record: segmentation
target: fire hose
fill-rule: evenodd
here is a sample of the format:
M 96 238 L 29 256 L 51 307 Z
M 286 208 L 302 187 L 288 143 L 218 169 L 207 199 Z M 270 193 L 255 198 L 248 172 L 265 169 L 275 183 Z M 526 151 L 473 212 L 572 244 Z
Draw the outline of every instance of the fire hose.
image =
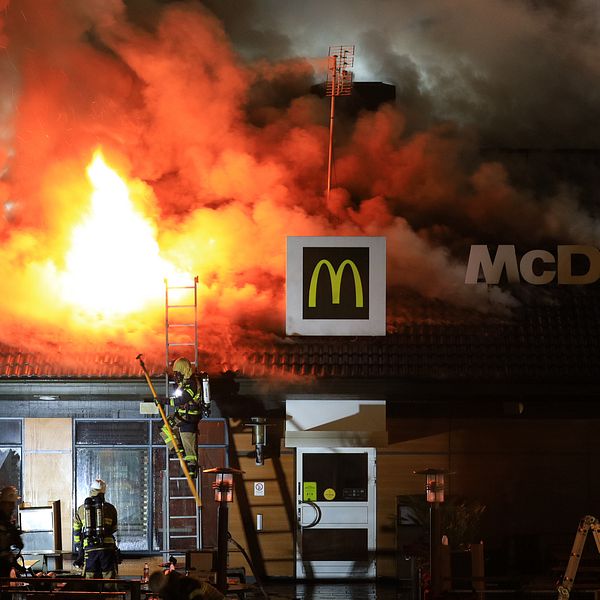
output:
M 139 362 L 148 385 L 152 393 L 154 401 L 158 409 L 166 429 L 171 439 L 182 470 L 187 480 L 191 492 L 194 497 L 197 507 L 201 507 L 202 504 L 195 485 L 183 456 L 183 452 L 179 446 L 177 439 L 173 432 L 164 410 L 158 398 L 147 369 L 142 359 L 142 354 L 139 354 L 136 358 Z

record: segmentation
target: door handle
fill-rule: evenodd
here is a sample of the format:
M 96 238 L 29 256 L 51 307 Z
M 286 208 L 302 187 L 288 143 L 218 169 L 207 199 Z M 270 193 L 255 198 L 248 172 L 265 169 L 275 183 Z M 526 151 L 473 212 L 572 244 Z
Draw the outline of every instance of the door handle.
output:
M 315 512 L 315 518 L 310 524 L 306 525 L 302 524 L 301 512 L 301 508 L 299 508 L 299 524 L 300 528 L 305 529 L 315 527 L 321 520 L 322 516 L 322 512 L 320 507 L 314 502 L 310 500 L 299 501 L 300 504 L 307 504 L 314 508 Z

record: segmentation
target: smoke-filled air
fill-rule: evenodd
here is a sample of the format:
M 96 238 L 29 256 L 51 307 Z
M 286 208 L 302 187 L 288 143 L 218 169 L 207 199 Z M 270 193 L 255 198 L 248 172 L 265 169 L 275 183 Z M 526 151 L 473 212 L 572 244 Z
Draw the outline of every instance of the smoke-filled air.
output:
M 386 236 L 387 243 L 388 328 L 408 319 L 421 302 L 439 302 L 464 314 L 507 315 L 519 302 L 510 291 L 463 283 L 469 244 L 506 243 L 535 247 L 548 243 L 598 244 L 600 228 L 590 203 L 583 203 L 577 188 L 558 179 L 540 190 L 513 182 L 506 165 L 481 150 L 487 148 L 590 148 L 600 139 L 599 30 L 600 5 L 586 0 L 365 0 L 284 2 L 273 0 L 152 1 L 148 0 L 0 0 L 0 346 L 30 352 L 61 364 L 65 373 L 98 355 L 134 357 L 139 352 L 164 361 L 165 281 L 198 282 L 200 346 L 216 369 L 241 369 L 249 352 L 285 337 L 286 236 Z M 310 89 L 326 80 L 328 46 L 355 45 L 354 80 L 395 84 L 396 102 L 336 120 L 331 193 L 326 195 L 330 102 Z

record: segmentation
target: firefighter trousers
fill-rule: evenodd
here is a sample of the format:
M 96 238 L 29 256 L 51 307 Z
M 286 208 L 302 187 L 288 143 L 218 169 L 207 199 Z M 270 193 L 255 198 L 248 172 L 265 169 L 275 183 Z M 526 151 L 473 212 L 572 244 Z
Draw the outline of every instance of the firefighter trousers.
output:
M 197 468 L 197 432 L 182 432 L 177 425 L 172 425 L 170 420 L 171 430 L 174 436 L 176 436 L 178 446 L 183 449 L 183 456 L 187 466 L 191 474 L 196 474 Z M 161 431 L 161 436 L 170 451 L 174 449 L 174 444 L 165 425 Z

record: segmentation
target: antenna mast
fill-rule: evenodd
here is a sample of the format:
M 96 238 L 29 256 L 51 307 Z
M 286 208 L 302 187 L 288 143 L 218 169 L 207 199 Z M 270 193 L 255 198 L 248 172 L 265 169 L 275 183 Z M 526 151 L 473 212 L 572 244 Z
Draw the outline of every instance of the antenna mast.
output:
M 331 97 L 329 129 L 329 143 L 328 162 L 327 185 L 327 201 L 329 201 L 331 186 L 331 180 L 333 149 L 333 133 L 335 106 L 335 96 L 351 96 L 352 88 L 353 75 L 350 69 L 354 63 L 354 45 L 350 46 L 329 46 L 327 79 L 326 84 L 326 96 Z

